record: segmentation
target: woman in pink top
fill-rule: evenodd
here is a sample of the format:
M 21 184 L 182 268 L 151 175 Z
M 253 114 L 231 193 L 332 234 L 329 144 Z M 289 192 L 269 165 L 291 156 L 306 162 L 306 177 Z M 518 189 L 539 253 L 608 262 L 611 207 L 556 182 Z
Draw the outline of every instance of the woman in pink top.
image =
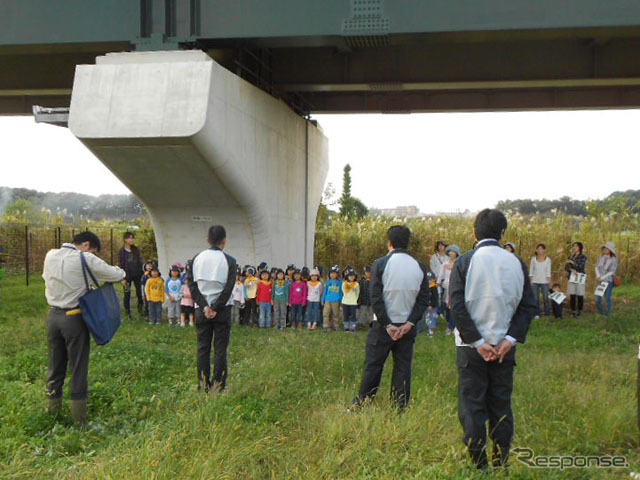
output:
M 289 300 L 289 304 L 291 307 L 291 324 L 294 329 L 299 325 L 301 329 L 304 327 L 304 308 L 307 303 L 308 290 L 307 283 L 301 280 L 301 273 L 299 269 L 296 269 L 293 276 L 293 281 L 290 286 Z

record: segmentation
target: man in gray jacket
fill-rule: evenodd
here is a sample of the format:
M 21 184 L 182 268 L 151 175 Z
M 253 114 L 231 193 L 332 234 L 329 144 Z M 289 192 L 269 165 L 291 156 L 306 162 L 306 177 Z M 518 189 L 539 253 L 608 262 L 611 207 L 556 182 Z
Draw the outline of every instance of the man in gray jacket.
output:
M 407 226 L 391 226 L 388 231 L 388 245 L 389 253 L 384 257 L 378 259 L 373 263 L 370 290 L 372 307 L 376 318 L 368 334 L 365 355 L 365 364 L 359 393 L 352 403 L 357 407 L 376 395 L 384 366 L 389 353 L 393 354 L 394 364 L 392 379 L 391 397 L 399 407 L 406 407 L 410 397 L 411 367 L 416 330 L 415 325 L 422 318 L 430 299 L 426 267 L 407 252 L 411 232 Z
M 526 265 L 519 257 L 500 247 L 507 225 L 506 217 L 499 210 L 485 209 L 479 213 L 475 220 L 474 229 L 477 245 L 473 250 L 461 256 L 456 262 L 451 273 L 449 286 L 451 310 L 456 327 L 455 331 L 459 385 L 458 413 L 464 432 L 463 441 L 467 446 L 473 462 L 481 470 L 488 470 L 488 460 L 486 450 L 486 423 L 488 419 L 490 436 L 493 441 L 493 465 L 498 468 L 506 464 L 513 434 L 513 416 L 511 405 L 516 341 L 524 344 L 531 320 L 537 311 Z
M 210 248 L 201 252 L 195 257 L 187 278 L 188 286 L 195 304 L 195 316 L 197 335 L 197 346 L 198 350 L 197 367 L 199 386 L 209 393 L 211 387 L 213 393 L 222 391 L 226 388 L 227 368 L 227 350 L 230 338 L 231 322 L 231 309 L 233 302 L 231 295 L 236 280 L 237 264 L 233 257 L 223 252 L 226 245 L 226 231 L 222 225 L 213 225 L 208 232 L 208 240 Z M 214 341 L 214 374 L 212 383 L 210 374 L 211 366 L 211 346 Z

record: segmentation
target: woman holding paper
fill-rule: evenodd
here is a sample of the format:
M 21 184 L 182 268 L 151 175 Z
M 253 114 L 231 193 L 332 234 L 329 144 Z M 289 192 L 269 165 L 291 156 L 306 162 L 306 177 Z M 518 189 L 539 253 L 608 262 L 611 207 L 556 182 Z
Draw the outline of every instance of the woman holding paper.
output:
M 598 286 L 596 293 L 596 305 L 600 314 L 609 315 L 611 312 L 612 305 L 611 300 L 612 291 L 614 287 L 614 276 L 617 270 L 618 262 L 615 251 L 615 246 L 613 242 L 608 242 L 602 246 L 602 254 L 598 261 L 595 269 Z M 603 308 L 603 297 L 607 303 Z
M 566 262 L 565 268 L 569 275 L 568 292 L 570 296 L 570 304 L 573 317 L 579 317 L 582 312 L 584 304 L 584 298 L 586 290 L 586 276 L 585 272 L 587 257 L 583 254 L 584 246 L 582 242 L 573 242 L 571 249 L 571 254 L 569 258 Z

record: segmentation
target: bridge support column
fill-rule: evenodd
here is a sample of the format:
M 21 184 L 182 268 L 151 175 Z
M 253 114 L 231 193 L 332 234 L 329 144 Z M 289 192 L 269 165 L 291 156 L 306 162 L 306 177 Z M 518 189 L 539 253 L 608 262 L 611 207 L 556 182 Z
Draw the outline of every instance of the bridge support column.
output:
M 154 227 L 160 264 L 163 271 L 174 261 L 183 262 L 203 248 L 210 224 L 223 224 L 227 228 L 229 252 L 242 264 L 266 261 L 271 265 L 284 266 L 288 263 L 312 265 L 315 219 L 328 169 L 328 142 L 319 127 L 295 114 L 288 106 L 226 70 L 201 51 L 115 53 L 96 58 L 96 65 L 80 65 L 76 68 L 68 127 L 147 207 Z

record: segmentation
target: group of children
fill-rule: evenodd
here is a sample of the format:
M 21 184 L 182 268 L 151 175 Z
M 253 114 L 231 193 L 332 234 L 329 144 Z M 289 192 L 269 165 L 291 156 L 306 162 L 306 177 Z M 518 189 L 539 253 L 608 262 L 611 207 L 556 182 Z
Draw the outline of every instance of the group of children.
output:
M 328 278 L 323 279 L 323 268 L 319 266 L 298 268 L 292 264 L 285 269 L 269 268 L 264 261 L 256 269 L 252 266 L 238 267 L 235 285 L 232 292 L 232 321 L 241 325 L 281 329 L 289 328 L 315 330 L 321 325 L 324 331 L 343 329 L 351 332 L 371 326 L 374 319 L 370 293 L 371 267 L 364 267 L 361 279 L 353 267 L 347 266 L 343 271 L 337 264 L 330 268 Z M 156 325 L 161 322 L 163 307 L 166 303 L 169 325 L 194 326 L 194 302 L 186 282 L 186 277 L 191 261 L 184 267 L 179 263 L 172 264 L 167 280 L 163 279 L 155 262 L 150 260 L 144 264 L 144 273 L 141 281 L 145 306 L 144 311 L 150 325 Z M 426 329 L 429 336 L 434 336 L 439 317 L 447 320 L 447 334 L 452 334 L 454 326 L 448 303 L 448 282 L 450 272 L 461 251 L 458 246 L 438 242 L 431 260 L 428 275 L 430 299 L 425 321 L 418 324 L 418 331 Z M 563 295 L 559 284 L 554 282 L 549 290 L 550 265 L 545 255 L 545 246 L 541 243 L 536 250 L 537 256 L 532 259 L 532 286 L 545 287 L 545 314 L 549 316 L 549 306 L 556 318 L 563 318 Z M 536 274 L 538 265 L 545 266 L 538 281 Z M 504 248 L 513 252 L 516 246 L 508 242 Z
M 173 264 L 170 269 L 168 278 L 164 280 L 161 276 L 157 264 L 153 261 L 147 261 L 144 265 L 144 271 L 141 282 L 143 291 L 144 309 L 149 325 L 157 325 L 161 323 L 163 308 L 166 302 L 168 325 L 195 326 L 194 313 L 194 302 L 186 282 L 187 271 L 190 267 L 190 260 L 184 268 L 180 263 Z
M 233 301 L 232 318 L 234 322 L 242 325 L 282 329 L 288 328 L 315 330 L 322 324 L 323 331 L 343 329 L 352 332 L 357 330 L 359 323 L 361 327 L 370 326 L 374 318 L 371 306 L 370 293 L 371 269 L 366 266 L 361 279 L 355 269 L 349 266 L 341 272 L 339 266 L 335 265 L 330 269 L 328 279 L 323 282 L 322 267 L 316 267 L 310 270 L 306 266 L 301 269 L 291 264 L 285 270 L 278 268 L 269 269 L 263 261 L 257 269 L 249 265 L 238 269 L 235 285 L 232 294 Z

